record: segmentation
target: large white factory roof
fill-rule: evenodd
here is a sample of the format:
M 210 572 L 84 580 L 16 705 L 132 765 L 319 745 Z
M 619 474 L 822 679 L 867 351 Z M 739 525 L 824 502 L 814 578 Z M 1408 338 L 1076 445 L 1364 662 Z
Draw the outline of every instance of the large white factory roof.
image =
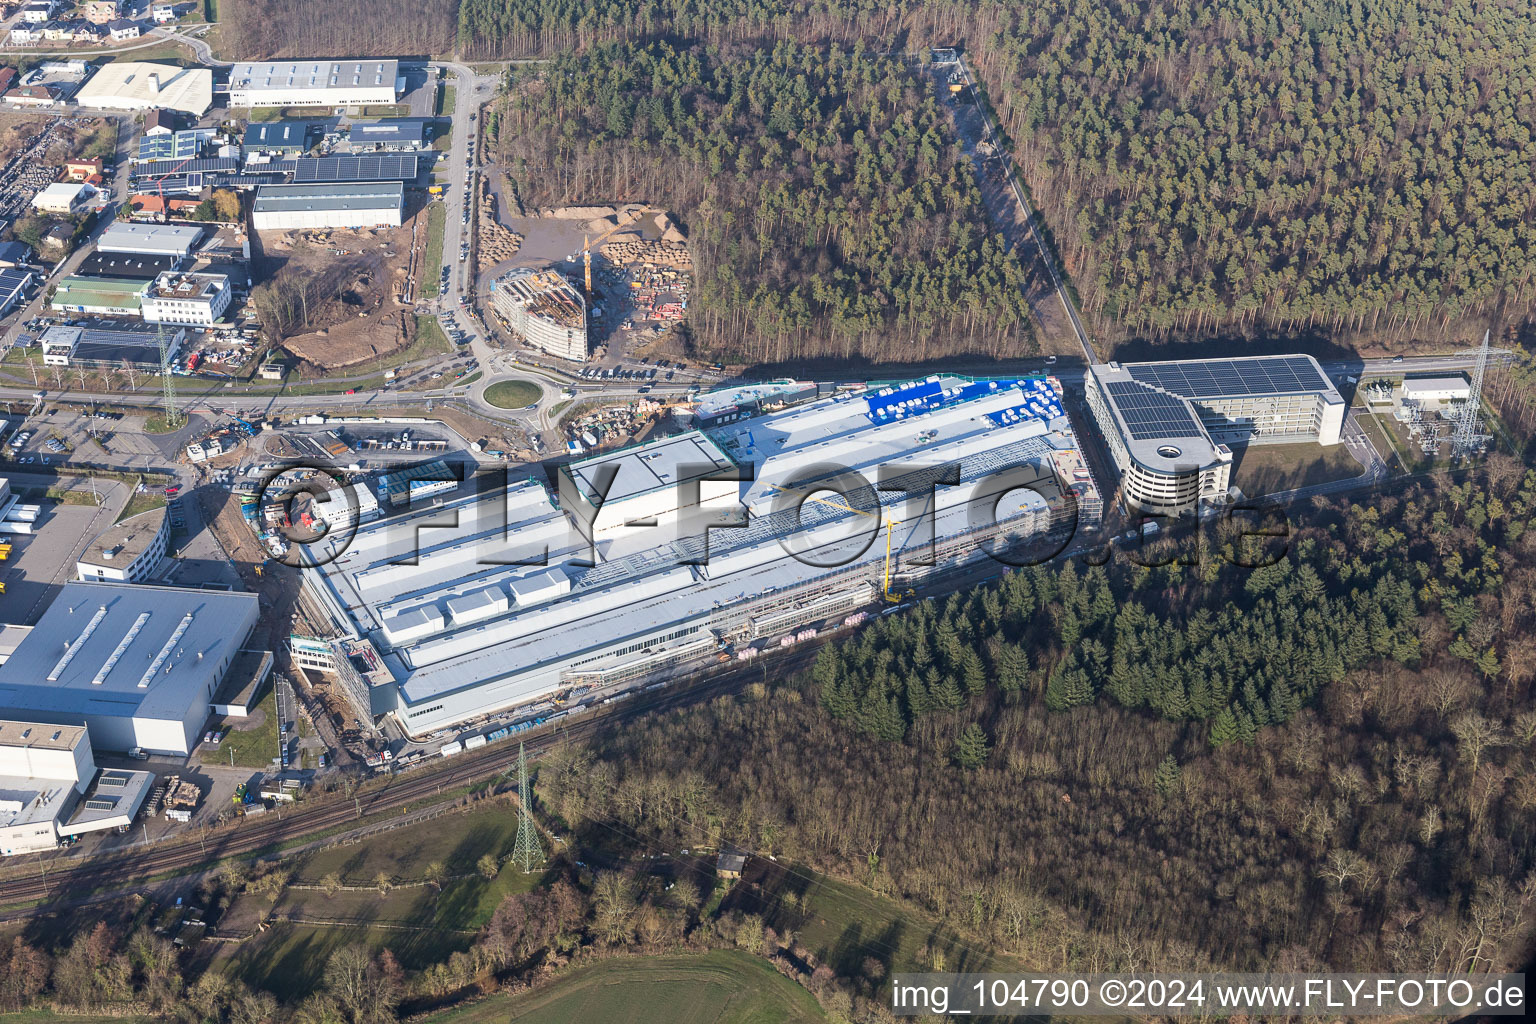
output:
M 1036 479 L 1052 494 L 1052 453 L 1077 447 L 1054 384 L 1040 379 L 971 382 L 957 378 L 932 378 L 909 386 L 823 400 L 705 434 L 690 432 L 573 464 L 572 479 L 587 487 L 603 466 L 616 472 L 608 502 L 672 485 L 693 465 L 753 465 L 756 479 L 737 484 L 739 528 L 660 529 L 591 544 L 541 484 L 529 482 L 364 526 L 339 558 L 307 572 L 306 586 L 328 606 L 338 627 L 379 644 L 407 707 L 437 714 L 436 700 L 474 688 L 479 707 L 506 707 L 556 690 L 560 672 L 621 653 L 630 637 L 646 648 L 686 642 L 714 610 L 818 580 L 839 566 L 883 559 L 887 523 L 895 551 L 974 530 L 977 507 L 989 514 L 1006 492 L 1008 508 L 1044 506 L 1045 498 L 1018 489 Z M 917 473 L 954 463 L 961 484 L 940 488 L 915 511 L 902 491 L 877 491 L 880 467 L 895 464 Z M 829 462 L 863 474 L 869 485 L 844 498 L 798 501 L 824 488 L 791 486 L 796 476 L 822 477 Z M 411 731 L 438 724 L 449 711 L 410 722 Z M 997 478 L 996 470 L 1029 467 L 1023 477 Z M 322 539 L 315 553 L 323 563 L 327 542 Z
M 563 471 L 575 484 L 582 497 L 589 502 L 615 503 L 663 489 L 675 489 L 683 480 L 698 479 L 701 475 L 732 469 L 732 461 L 705 435 L 691 431 L 684 434 L 657 439 L 638 446 L 598 455 L 569 464 Z
M 181 256 L 190 253 L 202 236 L 203 228 L 185 225 L 141 224 L 115 222 L 104 231 L 97 245 L 98 251 L 105 253 L 118 252 Z
M 0 670 L 0 715 L 25 719 L 38 713 L 182 719 L 210 674 L 236 654 L 247 633 L 236 626 L 254 617 L 257 595 L 109 583 L 69 582 Z
M 271 91 L 343 89 L 357 87 L 394 87 L 399 76 L 399 61 L 392 59 L 371 59 L 358 61 L 297 61 L 245 62 L 235 64 L 230 71 L 230 91 Z
M 76 101 L 80 107 L 125 110 L 172 109 L 200 115 L 209 111 L 213 101 L 213 74 L 210 68 L 182 68 L 175 65 L 140 62 L 111 62 L 103 65 L 77 93 Z

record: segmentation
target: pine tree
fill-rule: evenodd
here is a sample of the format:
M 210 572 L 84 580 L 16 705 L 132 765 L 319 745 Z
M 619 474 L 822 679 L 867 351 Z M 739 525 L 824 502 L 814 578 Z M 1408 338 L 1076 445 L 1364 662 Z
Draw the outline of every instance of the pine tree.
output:
M 1163 760 L 1155 771 L 1153 781 L 1156 792 L 1161 796 L 1167 796 L 1178 788 L 1181 782 L 1181 769 L 1171 752 Z
M 833 719 L 843 719 L 857 711 L 858 703 L 846 679 L 840 673 L 833 676 L 829 682 L 823 683 L 821 693 L 821 701 L 824 708 Z
M 1220 711 L 1212 721 L 1209 732 L 1209 741 L 1212 747 L 1218 749 L 1237 740 L 1239 736 L 1238 724 L 1235 716 L 1230 708 L 1225 708 Z
M 973 696 L 982 692 L 986 686 L 987 678 L 981 658 L 974 649 L 964 648 L 959 659 L 962 678 L 966 693 Z
M 936 684 L 930 686 L 930 694 L 934 705 L 940 709 L 950 711 L 956 710 L 963 705 L 965 699 L 955 681 L 951 676 L 945 674 L 939 678 Z
M 872 689 L 875 695 L 867 706 L 864 721 L 866 731 L 876 738 L 889 742 L 899 741 L 905 737 L 907 724 L 896 703 L 883 693 Z
M 987 735 L 978 723 L 970 723 L 961 733 L 955 743 L 952 755 L 955 762 L 962 768 L 973 770 L 981 767 L 986 761 L 990 753 Z

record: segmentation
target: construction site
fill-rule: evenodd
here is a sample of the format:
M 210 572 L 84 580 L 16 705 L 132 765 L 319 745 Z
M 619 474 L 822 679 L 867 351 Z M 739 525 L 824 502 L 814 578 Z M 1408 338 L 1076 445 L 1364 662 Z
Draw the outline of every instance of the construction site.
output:
M 480 269 L 494 275 L 489 284 L 489 304 L 503 333 L 571 361 L 656 348 L 687 315 L 693 264 L 686 237 L 667 211 L 641 205 L 544 208 L 528 216 L 497 218 L 494 195 L 488 191 L 481 199 L 479 224 Z M 528 302 L 523 294 L 532 286 L 557 294 L 559 307 L 541 311 L 541 317 L 569 332 L 575 329 L 574 302 L 582 305 L 582 348 L 571 333 L 551 338 L 535 324 L 527 324 L 516 310 Z
M 259 233 L 263 282 L 253 293 L 253 303 L 270 335 L 275 330 L 283 335 L 281 345 L 300 362 L 300 372 L 309 376 L 352 367 L 402 351 L 417 338 L 413 312 L 419 267 L 427 246 L 427 216 L 420 209 L 399 228 L 331 228 Z M 287 309 L 289 320 L 279 316 L 278 309 Z
M 1079 449 L 1056 380 L 1045 378 L 986 380 L 934 377 L 898 385 L 821 396 L 814 385 L 785 390 L 752 415 L 727 421 L 711 412 L 737 403 L 734 394 L 701 399 L 699 422 L 713 423 L 560 466 L 553 481 L 521 480 L 495 491 L 473 495 L 431 473 L 412 480 L 406 505 L 380 481 L 380 505 L 400 508 L 395 514 L 307 543 L 302 585 L 308 620 L 327 620 L 334 664 L 357 675 L 346 689 L 374 716 L 390 716 L 414 737 L 495 715 L 569 709 L 585 695 L 601 700 L 693 662 L 752 658 L 767 645 L 787 646 L 876 606 L 907 599 L 917 581 L 1096 521 L 1102 503 L 1080 460 L 1062 457 Z M 932 469 L 914 469 L 893 481 L 917 494 L 890 490 L 881 468 L 921 459 L 922 466 L 964 466 L 957 486 L 932 488 Z M 420 536 L 410 561 L 401 560 L 401 538 Z M 829 478 L 827 464 L 845 468 Z

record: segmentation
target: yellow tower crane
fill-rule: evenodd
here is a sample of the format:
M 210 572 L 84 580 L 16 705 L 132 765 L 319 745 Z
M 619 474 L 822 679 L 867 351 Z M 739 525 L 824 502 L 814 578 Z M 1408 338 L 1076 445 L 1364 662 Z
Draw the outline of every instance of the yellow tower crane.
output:
M 622 219 L 602 232 L 595 240 L 584 234 L 583 256 L 585 277 L 585 290 L 586 298 L 590 301 L 593 292 L 591 262 L 591 250 L 594 245 L 600 246 L 606 238 L 632 223 L 638 214 L 632 211 L 626 218 Z
M 899 593 L 891 589 L 891 564 L 893 545 L 893 531 L 896 526 L 904 525 L 904 521 L 889 515 L 884 515 L 886 531 L 886 548 L 883 571 L 883 597 L 887 602 L 898 603 L 909 597 L 915 596 L 915 592 L 909 588 Z M 867 517 L 881 518 L 885 511 L 884 507 L 878 512 L 855 508 L 845 502 L 819 497 L 815 492 L 817 486 L 813 484 L 807 487 L 789 488 L 778 485 L 770 485 L 774 491 L 782 493 L 799 493 L 803 500 L 815 501 L 833 508 Z

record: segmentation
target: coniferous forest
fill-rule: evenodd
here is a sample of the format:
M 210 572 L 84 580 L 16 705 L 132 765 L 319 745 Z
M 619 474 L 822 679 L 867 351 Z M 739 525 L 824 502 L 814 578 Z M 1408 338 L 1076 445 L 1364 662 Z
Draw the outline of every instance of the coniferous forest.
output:
M 1316 331 L 1366 345 L 1461 337 L 1473 321 L 1527 316 L 1536 266 L 1536 25 L 1524 0 L 1365 0 L 1344 6 L 1329 0 L 1045 0 L 1039 3 L 992 0 L 437 0 L 427 4 L 331 4 L 321 12 L 296 0 L 242 0 L 229 4 L 232 37 L 241 55 L 389 52 L 458 51 L 472 60 L 585 52 L 612 42 L 773 46 L 780 41 L 918 53 L 935 44 L 961 44 L 980 78 L 1095 331 L 1101 337 Z M 748 110 L 736 126 L 763 133 L 768 111 Z

